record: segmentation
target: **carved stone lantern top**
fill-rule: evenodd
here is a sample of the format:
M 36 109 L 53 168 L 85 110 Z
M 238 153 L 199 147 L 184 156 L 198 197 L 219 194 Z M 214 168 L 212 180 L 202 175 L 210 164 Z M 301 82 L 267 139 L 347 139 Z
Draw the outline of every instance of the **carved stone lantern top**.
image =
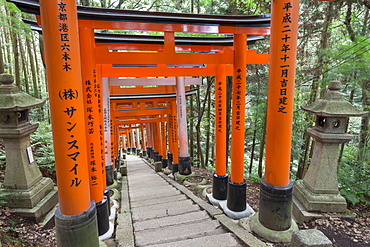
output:
M 0 111 L 22 111 L 45 103 L 45 100 L 38 99 L 26 93 L 20 92 L 18 87 L 13 84 L 14 78 L 12 75 L 3 73 L 5 74 L 0 74 Z
M 359 117 L 364 116 L 368 114 L 368 112 L 362 111 L 357 109 L 349 102 L 343 99 L 340 91 L 342 84 L 339 80 L 333 80 L 328 85 L 328 90 L 326 94 L 324 99 L 319 99 L 314 102 L 310 105 L 300 107 L 304 110 L 313 113 L 318 116 L 327 117 Z

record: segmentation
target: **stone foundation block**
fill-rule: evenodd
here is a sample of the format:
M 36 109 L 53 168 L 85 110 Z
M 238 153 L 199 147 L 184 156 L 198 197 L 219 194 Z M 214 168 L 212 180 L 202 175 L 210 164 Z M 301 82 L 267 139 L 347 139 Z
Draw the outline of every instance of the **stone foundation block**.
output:
M 316 229 L 310 229 L 308 230 L 294 231 L 292 237 L 291 246 L 298 247 L 331 247 L 333 246 L 331 241 L 320 231 Z

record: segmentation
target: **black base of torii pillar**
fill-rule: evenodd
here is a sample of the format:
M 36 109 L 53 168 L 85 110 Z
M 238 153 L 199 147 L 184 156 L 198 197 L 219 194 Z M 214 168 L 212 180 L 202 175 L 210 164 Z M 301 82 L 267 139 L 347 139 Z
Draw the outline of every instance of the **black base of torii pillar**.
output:
M 55 213 L 56 234 L 57 242 L 57 246 L 75 246 L 84 247 L 99 246 L 98 231 L 95 202 L 91 200 L 90 207 L 85 211 L 79 214 L 75 215 L 63 215 L 58 208 Z

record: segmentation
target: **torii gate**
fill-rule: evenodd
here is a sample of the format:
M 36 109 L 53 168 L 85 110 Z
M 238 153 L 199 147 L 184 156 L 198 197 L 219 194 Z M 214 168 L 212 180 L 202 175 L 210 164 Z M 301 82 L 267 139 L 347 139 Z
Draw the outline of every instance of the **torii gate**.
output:
M 60 206 L 56 214 L 57 234 L 64 234 L 62 227 L 58 223 L 66 222 L 72 226 L 78 223 L 81 227 L 80 231 L 73 234 L 67 230 L 64 240 L 59 235 L 57 243 L 70 242 L 81 242 L 81 246 L 93 246 L 97 244 L 93 225 L 95 205 L 90 202 L 89 182 L 88 168 L 82 164 L 87 160 L 85 132 L 83 115 L 84 101 L 79 93 L 83 91 L 80 81 L 98 81 L 98 77 L 115 76 L 127 76 L 132 73 L 139 72 L 140 76 L 175 76 L 216 75 L 216 66 L 224 64 L 233 64 L 232 72 L 234 81 L 233 85 L 232 144 L 233 153 L 229 189 L 228 207 L 240 212 L 246 203 L 237 199 L 245 188 L 243 163 L 244 143 L 245 91 L 246 65 L 249 59 L 253 62 L 260 59 L 260 55 L 246 52 L 246 34 L 269 35 L 268 16 L 240 17 L 219 16 L 215 21 L 215 16 L 183 14 L 162 14 L 145 12 L 145 16 L 138 16 L 136 11 L 126 11 L 101 12 L 98 19 L 92 20 L 91 11 L 95 8 L 85 8 L 81 10 L 78 18 L 74 0 L 40 0 L 41 20 L 44 30 L 45 52 L 54 138 L 59 140 L 55 145 L 56 163 L 60 198 Z M 275 26 L 271 39 L 273 45 L 271 51 L 267 134 L 266 165 L 266 173 L 261 190 L 267 191 L 273 197 L 290 191 L 289 174 L 291 129 L 293 106 L 296 36 L 297 32 L 298 0 L 286 0 L 279 2 L 273 1 L 273 22 Z M 94 38 L 93 29 L 113 29 L 136 30 L 165 31 L 164 51 L 156 53 L 139 53 L 111 52 L 105 47 L 94 47 Z M 218 53 L 175 53 L 174 32 L 215 33 L 227 33 L 234 34 L 234 47 Z M 158 64 L 157 68 L 146 68 L 145 72 L 139 68 L 132 68 L 128 71 L 123 68 L 116 68 L 106 64 L 116 63 L 120 64 L 125 58 L 132 64 Z M 170 68 L 165 64 L 198 64 L 207 63 L 207 68 Z M 276 216 L 276 211 L 266 203 L 260 208 L 260 215 Z M 34 4 L 27 11 L 38 13 L 37 2 L 27 1 Z M 81 77 L 80 47 L 82 60 L 91 62 L 83 68 Z M 268 227 L 270 222 L 260 219 L 261 223 Z M 78 28 L 83 42 L 83 46 L 79 43 Z M 287 219 L 278 228 L 286 228 Z M 58 24 L 67 25 L 68 28 L 61 28 Z M 18 1 L 21 7 L 24 1 Z M 95 57 L 90 53 L 95 50 Z M 124 17 L 119 13 L 126 13 Z
M 142 86 L 138 86 L 135 88 L 121 88 L 115 87 L 112 95 L 111 93 L 111 103 L 116 111 L 112 111 L 113 118 L 123 121 L 121 123 L 129 124 L 138 123 L 148 123 L 159 122 L 153 116 L 162 115 L 161 127 L 157 126 L 155 133 L 161 133 L 161 145 L 156 145 L 155 149 L 159 151 L 160 155 L 163 156 L 164 162 L 167 162 L 166 157 L 165 129 L 164 122 L 170 123 L 169 126 L 169 151 L 174 155 L 175 161 L 174 159 L 175 166 L 178 162 L 178 138 L 172 138 L 174 130 L 171 128 L 175 125 L 171 123 L 175 120 L 171 116 L 176 114 L 171 107 L 172 104 L 176 104 L 176 94 L 174 86 L 161 86 L 154 88 L 150 87 L 143 90 Z M 153 118 L 148 118 L 144 120 L 138 119 L 133 121 L 131 117 L 142 117 L 144 116 L 150 116 Z M 186 91 L 185 96 L 195 93 L 194 89 L 193 90 Z M 130 118 L 129 121 L 124 121 L 123 117 Z M 154 141 L 148 141 L 150 148 Z M 152 136 L 148 135 L 148 139 Z M 122 105 L 122 108 L 117 107 Z M 160 95 L 159 92 L 163 92 Z M 163 118 L 165 114 L 167 116 Z
M 110 78 L 109 81 L 110 87 L 119 85 L 122 86 L 130 86 L 134 85 L 139 89 L 133 88 L 124 88 L 120 89 L 120 91 L 116 89 L 115 94 L 120 94 L 123 96 L 128 94 L 139 93 L 143 96 L 137 95 L 130 95 L 130 98 L 143 97 L 149 98 L 161 97 L 165 97 L 169 95 L 163 94 L 158 94 L 146 96 L 143 95 L 150 93 L 152 94 L 154 90 L 150 90 L 152 89 L 147 87 L 144 88 L 143 86 L 166 85 L 164 92 L 168 91 L 167 87 L 171 88 L 171 92 L 176 93 L 176 83 L 175 78 L 158 78 L 150 79 L 146 78 L 128 79 L 120 79 Z M 202 82 L 201 78 L 186 78 L 186 85 L 198 85 Z M 144 110 L 144 104 L 140 104 L 140 109 L 135 109 L 135 111 L 129 111 L 125 110 L 124 114 L 128 116 L 134 116 L 138 114 L 138 110 Z M 180 156 L 181 158 L 181 148 L 186 150 L 188 149 L 187 142 L 187 134 L 186 137 L 186 143 L 180 143 Z M 164 147 L 164 144 L 160 146 L 157 144 L 156 147 L 163 157 L 165 157 L 167 153 L 162 153 L 161 149 Z M 182 97 L 184 101 L 186 96 L 185 91 L 179 95 L 181 97 L 176 97 L 178 104 L 178 99 Z M 146 114 L 150 113 L 150 115 L 158 115 L 155 111 L 151 110 L 150 111 L 146 110 Z M 110 96 L 111 102 L 115 102 L 118 96 Z M 164 128 L 162 126 L 162 131 L 155 128 L 156 132 L 154 133 L 160 134 L 160 132 L 164 132 Z M 186 124 L 186 118 L 185 116 L 180 120 Z M 177 158 L 179 157 L 175 157 L 175 163 L 178 164 Z M 179 96 L 178 92 L 177 94 L 173 94 L 173 96 Z M 173 104 L 177 104 L 174 101 Z M 163 86 L 161 87 L 163 90 Z M 155 91 L 158 92 L 158 90 Z M 156 125 L 156 123 L 153 124 Z

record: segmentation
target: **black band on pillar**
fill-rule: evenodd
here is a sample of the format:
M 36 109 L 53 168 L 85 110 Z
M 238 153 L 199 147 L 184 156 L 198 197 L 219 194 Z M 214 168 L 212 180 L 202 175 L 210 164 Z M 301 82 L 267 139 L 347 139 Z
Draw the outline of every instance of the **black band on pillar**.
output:
M 241 212 L 245 210 L 246 210 L 246 180 L 244 179 L 245 180 L 241 183 L 235 183 L 229 180 L 227 206 L 229 210 L 236 212 Z
M 191 167 L 190 156 L 184 157 L 179 156 L 179 173 L 183 175 L 190 175 L 191 173 Z
M 228 174 L 227 174 L 223 176 L 218 176 L 216 173 L 215 175 L 214 173 L 213 178 L 212 195 L 214 199 L 221 200 L 226 200 L 227 198 L 228 179 Z
M 262 225 L 267 228 L 272 230 L 279 231 L 283 231 L 288 229 L 291 227 L 292 211 L 292 200 L 293 184 L 291 181 L 288 185 L 283 187 L 279 187 L 273 186 L 265 182 L 263 177 L 260 184 L 260 192 L 259 215 L 259 220 Z

